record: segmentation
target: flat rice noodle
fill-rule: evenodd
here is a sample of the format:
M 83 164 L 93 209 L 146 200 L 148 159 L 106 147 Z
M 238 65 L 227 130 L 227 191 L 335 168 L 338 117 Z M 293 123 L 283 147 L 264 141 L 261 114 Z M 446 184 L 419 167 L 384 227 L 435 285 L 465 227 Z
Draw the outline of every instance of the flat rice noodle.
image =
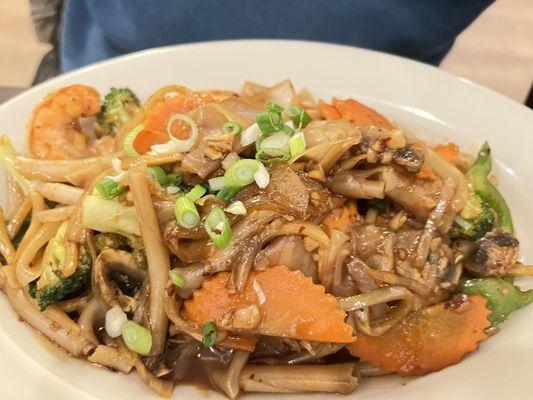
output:
M 388 229 L 371 225 L 357 225 L 352 228 L 353 239 L 356 244 L 356 252 L 363 262 L 371 268 L 383 271 L 391 271 L 394 266 L 394 246 L 396 239 L 396 235 Z
M 269 185 L 264 189 L 260 189 L 255 185 L 251 185 L 242 190 L 234 199 L 242 201 L 247 209 L 256 207 L 276 209 L 280 212 L 287 213 L 302 218 L 306 216 L 309 199 L 309 193 L 303 180 L 286 164 L 273 164 L 269 169 L 271 177 Z
M 385 183 L 385 195 L 389 197 L 394 201 L 421 220 L 426 220 L 437 203 L 439 199 L 439 195 L 443 185 L 443 181 L 439 178 L 433 181 L 419 180 L 412 176 L 400 172 L 392 168 L 383 169 L 383 180 Z
M 250 126 L 255 122 L 255 117 L 257 114 L 265 111 L 265 107 L 262 103 L 253 101 L 249 99 L 232 97 L 219 103 L 213 103 L 208 105 L 224 115 L 227 119 L 238 123 L 245 129 Z
M 251 100 L 255 102 L 265 104 L 271 101 L 285 108 L 286 108 L 295 103 L 296 93 L 290 80 L 285 80 L 269 88 L 250 82 L 246 82 L 244 87 L 241 93 L 241 97 Z
M 246 246 L 249 239 L 259 234 L 269 222 L 276 218 L 277 212 L 270 210 L 258 210 L 249 213 L 246 217 L 239 221 L 236 225 L 232 227 L 233 233 L 232 240 L 226 248 L 217 250 L 214 255 L 208 258 L 205 262 L 205 272 L 210 273 L 229 270 L 234 261 L 243 254 L 243 251 Z
M 350 138 L 351 139 L 361 139 L 363 130 L 360 129 L 345 120 L 339 120 L 337 121 L 312 121 L 304 130 L 304 135 L 307 149 L 310 149 L 318 145 L 326 143 L 339 141 Z
M 204 138 L 220 134 L 220 127 L 228 120 L 225 116 L 211 107 L 202 107 L 196 111 L 193 118 L 198 125 L 199 135 L 196 145 L 185 155 L 182 161 L 181 168 L 182 172 L 188 173 L 192 173 L 204 178 L 218 169 L 221 165 L 223 158 L 212 160 L 205 155 L 205 151 L 207 147 Z

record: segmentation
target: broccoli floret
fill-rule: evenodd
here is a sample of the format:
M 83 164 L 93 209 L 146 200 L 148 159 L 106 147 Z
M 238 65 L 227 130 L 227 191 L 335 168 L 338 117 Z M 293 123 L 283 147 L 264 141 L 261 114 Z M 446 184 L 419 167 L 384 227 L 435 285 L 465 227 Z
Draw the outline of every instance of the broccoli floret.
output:
M 471 193 L 467 200 L 465 207 L 463 209 L 455 219 L 450 234 L 452 238 L 456 239 L 473 240 L 477 240 L 481 238 L 494 227 L 495 219 L 490 207 L 486 201 L 482 200 L 480 196 L 474 193 Z
M 99 137 L 108 135 L 121 128 L 125 123 L 129 121 L 134 114 L 139 110 L 140 103 L 136 95 L 128 88 L 111 88 L 110 92 L 106 95 L 101 109 L 97 117 L 97 123 L 95 126 L 95 132 Z
M 58 270 L 53 270 L 54 277 L 50 279 L 48 284 L 41 288 L 36 288 L 35 292 L 35 296 L 42 311 L 50 305 L 58 302 L 63 299 L 67 298 L 82 292 L 90 287 L 91 280 L 92 260 L 86 247 L 80 246 L 78 267 L 75 273 L 68 277 L 64 277 L 62 273 Z

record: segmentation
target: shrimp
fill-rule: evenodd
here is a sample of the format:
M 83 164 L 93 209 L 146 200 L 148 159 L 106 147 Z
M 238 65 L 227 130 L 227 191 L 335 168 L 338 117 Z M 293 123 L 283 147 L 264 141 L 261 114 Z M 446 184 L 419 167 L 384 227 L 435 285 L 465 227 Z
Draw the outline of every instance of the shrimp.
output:
M 72 85 L 57 90 L 49 94 L 34 110 L 29 122 L 28 128 L 30 153 L 37 158 L 52 159 L 61 159 L 82 158 L 90 156 L 88 145 L 88 135 L 81 130 L 79 118 L 94 116 L 100 111 L 101 103 L 99 94 L 94 88 L 83 85 Z

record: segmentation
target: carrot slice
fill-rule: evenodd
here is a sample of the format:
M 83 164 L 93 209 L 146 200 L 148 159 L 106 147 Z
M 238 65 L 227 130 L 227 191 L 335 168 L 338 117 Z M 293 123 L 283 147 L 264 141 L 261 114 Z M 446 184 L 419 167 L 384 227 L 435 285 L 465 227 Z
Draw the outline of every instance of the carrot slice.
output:
M 429 180 L 433 181 L 437 179 L 437 174 L 426 164 L 424 164 L 421 169 L 416 175 L 416 178 L 425 180 Z
M 185 114 L 195 109 L 205 105 L 213 101 L 213 98 L 207 94 L 204 95 L 188 91 L 173 97 L 168 98 L 157 104 L 147 112 L 144 122 L 144 128 L 136 137 L 133 143 L 134 149 L 139 153 L 144 153 L 150 149 L 152 145 L 164 143 L 170 139 L 167 130 L 167 125 L 171 116 L 175 114 Z M 172 133 L 175 137 L 186 139 L 190 133 L 190 127 L 185 123 L 181 121 L 176 121 L 172 126 Z
M 305 276 L 299 271 L 292 271 L 284 266 L 278 266 L 259 272 L 252 272 L 243 292 L 230 294 L 227 288 L 230 273 L 222 272 L 205 282 L 202 288 L 195 291 L 192 298 L 185 302 L 183 313 L 184 318 L 193 322 L 203 324 L 213 320 L 220 328 L 234 332 L 258 334 L 324 342 L 350 343 L 356 339 L 352 336 L 352 327 L 344 322 L 346 314 L 338 308 L 336 300 L 333 296 L 326 294 L 323 286 L 313 284 L 311 278 Z M 258 317 L 249 328 L 236 327 L 236 316 L 242 310 L 258 309 Z
M 394 126 L 388 119 L 371 108 L 353 99 L 340 100 L 333 97 L 332 105 L 341 114 L 342 118 L 347 120 L 356 125 L 371 126 L 375 126 L 386 129 L 392 129 Z
M 338 209 L 334 210 L 324 219 L 323 224 L 325 225 L 327 233 L 331 236 L 333 229 L 339 230 L 345 233 L 348 233 L 351 225 L 352 225 L 357 221 L 358 217 L 357 208 L 357 204 L 353 201 L 348 201 L 342 209 Z
M 442 157 L 452 164 L 456 165 L 459 152 L 459 150 L 458 146 L 453 143 L 449 143 L 445 145 L 439 145 L 435 147 L 434 148 L 434 152 L 435 151 Z
M 232 333 L 221 342 L 216 345 L 229 349 L 240 350 L 249 352 L 253 352 L 259 339 L 259 335 L 252 335 Z
M 327 120 L 338 120 L 342 118 L 341 114 L 340 113 L 336 108 L 331 105 L 328 104 L 321 100 L 319 100 L 318 107 L 318 109 L 322 117 Z
M 364 361 L 397 373 L 403 376 L 415 376 L 438 370 L 459 362 L 465 354 L 477 349 L 479 342 L 487 338 L 484 330 L 491 325 L 487 318 L 490 312 L 486 307 L 486 299 L 481 296 L 472 296 L 467 298 L 459 304 L 452 302 L 440 303 L 413 313 L 382 336 L 374 337 L 362 335 L 357 337 L 357 341 L 347 347 L 350 353 Z

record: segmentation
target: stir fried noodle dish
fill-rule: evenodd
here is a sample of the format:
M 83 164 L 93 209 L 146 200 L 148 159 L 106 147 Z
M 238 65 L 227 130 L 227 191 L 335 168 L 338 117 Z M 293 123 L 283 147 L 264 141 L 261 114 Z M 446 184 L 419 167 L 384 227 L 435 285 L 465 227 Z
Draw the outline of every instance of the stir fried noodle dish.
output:
M 427 143 L 354 98 L 315 101 L 307 90 L 296 92 L 288 80 L 269 88 L 246 81 L 241 93 L 219 90 L 197 92 L 175 84 L 158 89 L 143 105 L 129 88 L 112 88 L 104 98 L 92 87 L 78 84 L 57 89 L 37 104 L 28 121 L 28 154 L 15 151 L 7 136 L 0 138 L 0 163 L 6 169 L 8 199 L 0 213 L 0 286 L 21 319 L 71 355 L 124 374 L 135 372 L 150 389 L 169 398 L 175 385 L 204 382 L 233 400 L 242 392 L 329 392 L 347 394 L 357 389 L 359 380 L 386 374 L 420 376 L 457 363 L 495 333 L 510 313 L 533 302 L 533 290 L 523 291 L 512 283 L 515 277 L 532 275 L 533 267 L 518 263 L 519 242 L 514 235 L 511 213 L 492 176 L 491 148 L 486 142 L 476 155 L 464 154 L 455 143 Z

